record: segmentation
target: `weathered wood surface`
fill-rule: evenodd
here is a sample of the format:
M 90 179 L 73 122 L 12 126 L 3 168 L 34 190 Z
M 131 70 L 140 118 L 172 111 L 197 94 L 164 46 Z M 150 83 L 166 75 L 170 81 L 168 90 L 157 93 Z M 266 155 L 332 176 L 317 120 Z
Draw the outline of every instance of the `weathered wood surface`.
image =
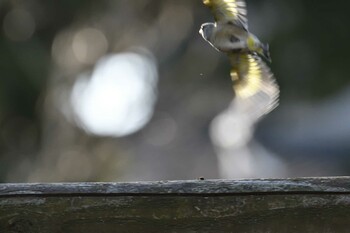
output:
M 337 178 L 296 179 L 284 180 L 194 181 L 152 182 L 130 183 L 85 183 L 53 184 L 0 184 L 0 232 L 22 233 L 45 233 L 82 232 L 86 233 L 133 232 L 228 232 L 251 233 L 290 233 L 294 232 L 313 233 L 350 233 L 350 178 L 345 177 Z

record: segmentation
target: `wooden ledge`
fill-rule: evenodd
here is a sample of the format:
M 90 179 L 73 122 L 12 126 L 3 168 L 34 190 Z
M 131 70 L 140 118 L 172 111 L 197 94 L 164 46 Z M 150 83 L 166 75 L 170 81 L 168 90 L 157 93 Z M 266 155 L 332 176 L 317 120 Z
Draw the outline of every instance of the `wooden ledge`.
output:
M 27 184 L 0 184 L 0 197 L 21 196 L 57 196 L 64 195 L 87 196 L 94 195 L 98 196 L 111 195 L 123 196 L 158 195 L 225 195 L 264 194 L 292 194 L 299 193 L 303 194 L 324 193 L 350 193 L 350 177 L 339 177 L 335 178 L 309 178 L 287 179 L 266 179 L 244 180 L 204 180 L 182 181 L 137 182 L 129 183 L 67 183 Z
M 88 233 L 113 232 L 245 232 L 250 233 L 279 232 L 319 232 L 349 232 L 350 222 L 350 177 L 338 177 L 334 178 L 306 178 L 294 179 L 221 180 L 172 181 L 162 182 L 110 183 L 73 183 L 51 184 L 0 184 L 0 232 L 29 232 L 41 233 L 80 232 Z

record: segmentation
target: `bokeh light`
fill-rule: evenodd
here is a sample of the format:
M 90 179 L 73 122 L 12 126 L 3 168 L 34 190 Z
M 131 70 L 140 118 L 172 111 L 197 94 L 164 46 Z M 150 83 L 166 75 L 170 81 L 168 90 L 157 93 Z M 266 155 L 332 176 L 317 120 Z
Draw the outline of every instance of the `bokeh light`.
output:
M 23 9 L 15 9 L 9 12 L 8 12 L 4 19 L 3 24 L 4 31 L 7 37 L 12 40 L 15 41 L 24 41 L 30 39 L 34 33 L 36 28 L 36 24 L 34 19 L 32 15 L 27 10 Z
M 273 153 L 257 142 L 254 138 L 254 134 L 257 122 L 267 113 L 274 109 L 275 103 L 266 95 L 259 95 L 251 96 L 247 98 L 237 98 L 232 101 L 228 108 L 217 116 L 212 122 L 210 128 L 210 135 L 217 154 L 220 176 L 225 179 L 269 177 L 278 177 L 285 176 L 288 170 L 284 162 Z
M 74 54 L 78 61 L 82 63 L 89 64 L 93 64 L 101 57 L 106 53 L 108 46 L 108 42 L 103 32 L 99 30 L 92 28 L 84 28 L 76 33 L 74 36 L 72 45 Z
M 169 145 L 175 138 L 177 134 L 178 126 L 177 122 L 168 114 L 164 112 L 160 112 L 162 113 L 157 113 L 155 118 L 152 123 L 151 127 L 143 133 L 144 140 L 148 143 L 153 146 L 161 147 Z
M 151 56 L 135 53 L 120 53 L 122 54 L 110 55 L 103 58 L 97 63 L 96 67 L 91 76 L 81 75 L 74 86 L 71 101 L 78 120 L 86 131 L 90 133 L 102 136 L 124 136 L 135 132 L 143 127 L 151 118 L 156 99 L 157 71 L 155 61 Z
M 52 46 L 52 57 L 54 62 L 59 66 L 65 69 L 72 69 L 76 68 L 79 64 L 79 62 L 73 50 L 73 41 L 74 35 L 72 31 L 68 30 L 63 30 L 55 36 Z

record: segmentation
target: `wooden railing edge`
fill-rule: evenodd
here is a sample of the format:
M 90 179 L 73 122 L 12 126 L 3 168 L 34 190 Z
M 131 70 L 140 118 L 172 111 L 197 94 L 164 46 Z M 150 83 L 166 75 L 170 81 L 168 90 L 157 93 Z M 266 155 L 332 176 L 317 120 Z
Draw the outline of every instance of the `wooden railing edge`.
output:
M 201 194 L 216 195 L 220 194 L 224 195 L 245 194 L 284 193 L 282 194 L 309 193 L 350 193 L 350 177 L 321 177 L 319 178 L 303 178 L 281 179 L 254 179 L 232 180 L 197 180 L 163 181 L 137 182 L 83 183 L 6 183 L 0 184 L 0 197 L 35 195 L 130 195 L 190 195 Z

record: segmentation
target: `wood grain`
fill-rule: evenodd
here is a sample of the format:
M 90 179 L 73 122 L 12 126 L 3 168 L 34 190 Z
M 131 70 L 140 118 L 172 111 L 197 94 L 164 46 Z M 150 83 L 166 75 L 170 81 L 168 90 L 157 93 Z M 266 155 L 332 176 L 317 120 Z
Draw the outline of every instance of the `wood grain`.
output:
M 13 233 L 26 232 L 44 233 L 83 232 L 89 233 L 110 232 L 219 232 L 262 233 L 275 232 L 279 233 L 300 232 L 312 233 L 349 232 L 350 222 L 350 178 L 346 177 L 337 178 L 314 178 L 279 180 L 239 180 L 235 181 L 221 180 L 187 181 L 120 183 L 78 183 L 56 184 L 0 184 L 0 232 L 9 232 Z

